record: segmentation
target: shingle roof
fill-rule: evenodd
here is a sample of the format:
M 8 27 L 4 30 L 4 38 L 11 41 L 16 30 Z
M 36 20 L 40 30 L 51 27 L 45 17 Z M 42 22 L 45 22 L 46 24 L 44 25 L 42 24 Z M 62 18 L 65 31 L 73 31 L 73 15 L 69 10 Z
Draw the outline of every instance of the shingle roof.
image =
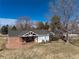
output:
M 20 36 L 24 35 L 24 34 L 29 32 L 30 30 L 26 30 L 27 31 L 10 31 L 8 32 L 8 36 Z M 32 31 L 37 34 L 40 35 L 45 35 L 49 34 L 49 31 L 45 30 L 31 30 Z

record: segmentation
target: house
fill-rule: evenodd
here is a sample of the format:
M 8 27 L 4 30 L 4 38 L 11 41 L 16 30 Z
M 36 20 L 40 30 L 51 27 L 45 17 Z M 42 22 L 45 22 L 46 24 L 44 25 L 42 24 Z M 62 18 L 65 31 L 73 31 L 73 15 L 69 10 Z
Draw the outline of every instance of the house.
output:
M 34 33 L 36 32 L 30 31 L 20 36 L 23 40 L 26 40 L 26 42 L 34 41 L 38 43 L 45 42 L 49 41 L 49 33 L 45 31 L 41 31 Z
M 17 44 L 19 48 L 21 45 L 27 43 L 25 44 L 33 42 L 37 43 L 46 42 L 50 40 L 50 34 L 49 36 L 50 32 L 49 31 L 43 30 L 32 30 L 34 31 L 30 30 L 32 31 L 28 30 L 29 31 L 9 31 L 8 34 L 8 38 L 6 46 L 12 47 L 12 46 L 16 47 L 14 46 L 18 47 L 16 46 Z
M 9 34 L 9 37 L 19 37 L 24 40 L 27 40 L 26 42 L 31 42 L 29 40 L 31 40 L 39 43 L 39 42 L 46 41 L 44 42 L 49 41 L 49 33 L 51 32 L 44 30 L 40 30 L 42 31 L 37 30 L 33 31 L 35 30 L 31 31 L 21 31 L 23 32 L 16 31 L 12 32 L 14 31 L 9 32 L 8 36 Z M 32 39 L 33 39 L 34 40 L 32 40 Z

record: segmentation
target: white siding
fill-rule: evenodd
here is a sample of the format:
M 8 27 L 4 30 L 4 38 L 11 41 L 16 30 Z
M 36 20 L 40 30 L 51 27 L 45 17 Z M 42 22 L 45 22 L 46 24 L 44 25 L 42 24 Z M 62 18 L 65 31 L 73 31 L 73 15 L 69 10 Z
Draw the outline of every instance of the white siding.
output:
M 44 40 L 44 42 L 49 41 L 49 36 L 47 35 L 45 36 L 38 36 L 38 41 L 37 39 L 38 43 L 39 43 L 43 42 Z

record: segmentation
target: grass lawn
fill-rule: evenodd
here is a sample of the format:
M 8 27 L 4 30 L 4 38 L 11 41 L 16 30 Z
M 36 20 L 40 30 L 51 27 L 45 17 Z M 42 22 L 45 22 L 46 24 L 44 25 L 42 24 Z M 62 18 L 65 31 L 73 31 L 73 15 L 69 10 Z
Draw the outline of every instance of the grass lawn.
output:
M 79 39 L 73 39 L 71 42 L 71 44 L 79 47 Z
M 0 52 L 0 59 L 79 59 L 79 47 L 69 44 L 64 44 L 63 42 L 59 42 L 53 41 L 53 42 L 45 44 L 38 44 L 30 48 L 22 48 L 10 50 L 11 49 L 5 49 L 1 51 Z M 1 39 L 0 43 L 1 45 L 3 41 Z

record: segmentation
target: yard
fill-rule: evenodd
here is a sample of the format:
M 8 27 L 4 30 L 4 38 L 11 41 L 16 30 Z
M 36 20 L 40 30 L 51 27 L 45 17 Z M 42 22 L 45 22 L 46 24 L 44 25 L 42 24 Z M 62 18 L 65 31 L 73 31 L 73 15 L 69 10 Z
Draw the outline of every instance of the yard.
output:
M 6 49 L 4 48 L 4 49 L 0 51 L 0 59 L 79 59 L 79 47 L 77 46 L 75 46 L 71 44 L 64 44 L 64 42 L 60 41 L 52 41 L 54 42 L 43 44 L 44 43 L 40 44 L 37 44 L 32 47 L 28 48 L 24 48 L 12 49 Z M 2 47 L 5 41 L 5 40 L 2 36 L 0 39 L 0 45 L 2 49 L 3 47 Z
M 7 37 L 5 36 L 1 36 L 0 34 L 0 50 L 4 49 L 5 47 Z

